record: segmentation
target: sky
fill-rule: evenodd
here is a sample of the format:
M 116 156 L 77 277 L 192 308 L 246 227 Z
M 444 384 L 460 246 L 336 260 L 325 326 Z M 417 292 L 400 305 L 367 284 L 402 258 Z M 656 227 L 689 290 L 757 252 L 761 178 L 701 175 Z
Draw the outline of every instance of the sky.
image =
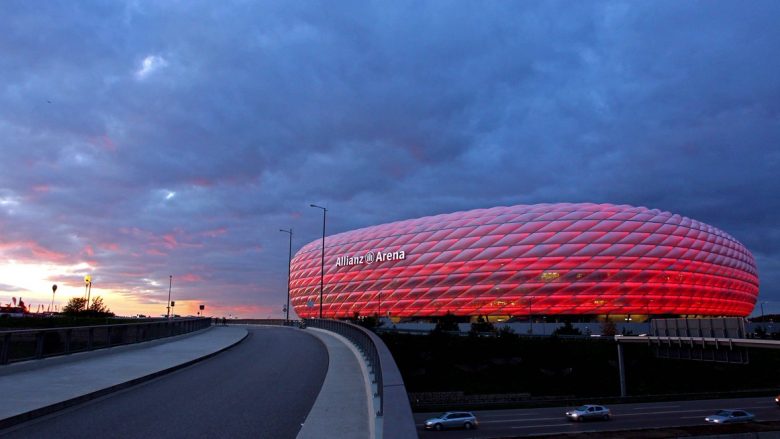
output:
M 780 1 L 541 2 L 411 1 L 123 1 L 39 2 L 5 0 L 0 11 L 0 303 L 21 296 L 27 304 L 48 306 L 84 295 L 84 275 L 92 275 L 93 289 L 116 314 L 165 314 L 169 286 L 179 315 L 195 314 L 202 303 L 208 316 L 280 317 L 286 300 L 288 235 L 278 230 L 293 228 L 293 252 L 322 235 L 322 212 L 308 204 L 327 206 L 327 234 L 403 219 L 492 206 L 554 202 L 592 202 L 644 206 L 681 214 L 722 229 L 744 243 L 757 260 L 764 311 L 780 313 L 780 30 Z

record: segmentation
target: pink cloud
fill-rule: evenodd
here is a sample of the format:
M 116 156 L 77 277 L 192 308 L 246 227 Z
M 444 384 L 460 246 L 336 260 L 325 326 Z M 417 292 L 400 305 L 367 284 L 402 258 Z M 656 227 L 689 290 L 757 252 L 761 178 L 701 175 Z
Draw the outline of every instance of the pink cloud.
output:
M 151 249 L 147 249 L 145 253 L 152 256 L 167 256 L 167 254 L 162 252 L 162 251 L 152 248 Z
M 15 242 L 10 242 L 0 243 L 0 252 L 8 253 L 8 257 L 25 261 L 36 262 L 44 261 L 61 263 L 71 259 L 68 254 L 54 251 L 46 248 L 33 241 L 19 241 Z
M 184 282 L 197 282 L 202 281 L 202 277 L 196 274 L 192 273 L 188 273 L 186 274 L 177 276 L 177 280 L 178 279 Z
M 215 237 L 228 232 L 226 228 L 220 228 L 194 234 L 189 234 L 184 230 L 180 228 L 176 228 L 169 232 L 162 234 L 157 234 L 150 231 L 137 228 L 121 228 L 117 230 L 122 234 L 132 236 L 134 240 L 140 241 L 135 245 L 141 247 L 144 254 L 152 256 L 167 256 L 171 251 L 183 249 L 203 248 L 204 244 L 201 241 L 203 236 Z M 105 243 L 100 245 L 115 251 L 119 249 L 118 245 L 114 243 Z M 132 252 L 129 247 L 124 250 L 134 257 L 140 256 L 136 252 Z
M 179 245 L 178 244 L 176 237 L 172 234 L 166 234 L 162 236 L 163 245 L 171 249 L 175 248 Z
M 99 247 L 105 250 L 111 251 L 115 252 L 119 250 L 119 245 L 116 243 L 112 243 L 108 242 L 110 243 L 103 243 L 99 244 Z

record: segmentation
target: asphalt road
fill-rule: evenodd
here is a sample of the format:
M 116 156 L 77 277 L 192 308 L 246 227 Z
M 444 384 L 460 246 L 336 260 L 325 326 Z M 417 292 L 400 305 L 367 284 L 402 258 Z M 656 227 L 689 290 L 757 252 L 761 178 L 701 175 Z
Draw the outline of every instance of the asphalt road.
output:
M 430 413 L 415 413 L 414 416 L 421 439 L 434 438 L 440 439 L 471 438 L 519 437 L 533 435 L 559 434 L 684 426 L 695 425 L 705 425 L 704 417 L 713 413 L 719 409 L 737 408 L 746 410 L 756 415 L 756 421 L 780 421 L 780 408 L 774 402 L 773 397 L 754 397 L 750 398 L 665 402 L 634 404 L 608 405 L 612 413 L 612 419 L 607 421 L 569 422 L 564 415 L 565 411 L 573 407 L 480 411 L 474 411 L 480 424 L 478 429 L 467 431 L 463 430 L 427 431 L 422 428 L 424 420 L 435 415 Z
M 2 438 L 188 438 L 203 437 L 258 438 L 295 438 L 321 389 L 328 366 L 328 354 L 323 344 L 313 336 L 292 328 L 248 327 L 249 335 L 243 342 L 216 356 L 146 383 L 0 432 Z

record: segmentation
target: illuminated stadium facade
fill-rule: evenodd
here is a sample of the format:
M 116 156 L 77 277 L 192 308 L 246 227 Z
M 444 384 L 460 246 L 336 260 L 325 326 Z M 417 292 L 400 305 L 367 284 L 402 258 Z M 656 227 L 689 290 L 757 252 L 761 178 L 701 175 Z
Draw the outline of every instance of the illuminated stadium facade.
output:
M 506 318 L 550 317 L 647 316 L 748 316 L 757 300 L 759 282 L 754 257 L 742 244 L 725 232 L 701 222 L 667 212 L 623 205 L 562 203 L 500 207 L 438 215 L 368 227 L 325 237 L 323 316 L 339 318 L 379 314 L 383 316 L 425 318 L 451 313 L 461 316 L 490 316 Z M 321 239 L 305 245 L 293 258 L 291 272 L 291 301 L 300 317 L 317 317 L 320 305 Z

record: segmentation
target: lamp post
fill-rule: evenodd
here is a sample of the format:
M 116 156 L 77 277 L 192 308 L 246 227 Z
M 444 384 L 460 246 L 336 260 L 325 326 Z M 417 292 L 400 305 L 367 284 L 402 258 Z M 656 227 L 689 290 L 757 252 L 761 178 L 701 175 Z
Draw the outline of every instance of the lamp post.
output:
M 286 315 L 286 322 L 290 323 L 289 322 L 290 295 L 290 284 L 291 262 L 291 252 L 293 231 L 291 227 L 289 230 L 285 229 L 280 229 L 280 232 L 284 232 L 289 234 L 289 243 L 288 266 L 288 271 L 287 294 L 287 304 L 285 309 Z
M 172 279 L 172 275 L 169 275 L 169 290 L 167 306 L 167 316 L 168 320 L 170 318 L 171 306 L 171 299 Z
M 54 284 L 52 286 L 52 300 L 51 305 L 49 309 L 49 312 L 53 312 L 54 305 L 53 304 L 54 300 L 54 296 L 58 287 L 56 286 L 58 285 Z
M 763 301 L 761 303 L 760 301 L 761 313 L 761 320 L 763 323 L 764 319 L 764 303 L 767 303 Z
M 86 275 L 84 279 L 85 281 L 85 291 L 87 298 L 85 306 L 85 310 L 89 309 L 89 305 L 91 292 L 92 279 L 91 275 Z
M 528 300 L 529 314 L 528 312 L 530 327 L 529 332 L 532 336 L 533 332 L 533 328 L 532 311 L 532 297 L 529 296 Z
M 322 209 L 323 213 L 322 243 L 321 258 L 321 276 L 320 295 L 320 299 L 319 318 L 322 319 L 323 317 L 323 300 L 324 278 L 324 266 L 325 244 L 325 232 L 326 218 L 327 208 L 313 204 L 310 204 L 310 208 L 311 207 Z
M 766 331 L 765 321 L 764 312 L 764 305 L 766 302 L 767 301 L 762 301 L 760 302 L 761 312 L 761 328 L 765 333 Z

